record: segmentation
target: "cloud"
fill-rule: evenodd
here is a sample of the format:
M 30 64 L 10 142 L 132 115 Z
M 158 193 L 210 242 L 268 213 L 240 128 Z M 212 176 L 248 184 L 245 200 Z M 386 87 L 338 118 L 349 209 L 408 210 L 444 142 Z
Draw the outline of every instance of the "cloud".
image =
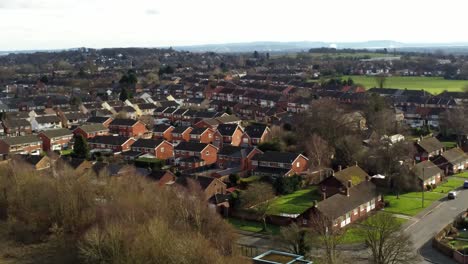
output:
M 159 15 L 160 13 L 158 10 L 154 9 L 147 9 L 145 12 L 146 14 L 152 16 Z

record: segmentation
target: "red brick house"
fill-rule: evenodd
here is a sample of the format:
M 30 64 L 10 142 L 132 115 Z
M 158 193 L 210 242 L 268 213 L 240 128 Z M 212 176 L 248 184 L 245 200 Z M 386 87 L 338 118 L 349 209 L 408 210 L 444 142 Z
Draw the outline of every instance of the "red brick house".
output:
M 313 224 L 311 221 L 313 217 L 319 217 L 330 221 L 329 225 L 333 228 L 343 228 L 360 219 L 367 217 L 370 213 L 383 207 L 383 200 L 382 196 L 378 191 L 375 185 L 371 181 L 366 180 L 354 186 L 349 182 L 344 192 L 336 194 L 322 201 L 318 202 L 300 218 L 303 225 L 309 226 Z
M 219 149 L 218 154 L 217 164 L 219 168 L 223 169 L 234 168 L 239 168 L 239 172 L 246 172 L 252 170 L 251 163 L 252 165 L 251 159 L 257 154 L 263 153 L 262 151 L 254 147 L 243 148 L 238 146 L 226 145 Z
M 439 167 L 432 162 L 428 160 L 416 164 L 413 168 L 413 171 L 422 186 L 435 185 L 439 184 L 442 180 L 444 173 Z
M 101 136 L 108 135 L 110 130 L 103 125 L 101 124 L 86 124 L 88 125 L 83 125 L 77 128 L 73 131 L 73 134 L 77 135 L 81 135 L 87 139 L 93 138 L 97 136 Z
M 44 152 L 45 151 L 50 151 L 67 149 L 72 147 L 70 144 L 71 139 L 73 138 L 73 134 L 70 130 L 66 129 L 55 129 L 53 130 L 49 130 L 43 131 L 38 134 L 39 138 L 41 138 Z
M 215 163 L 217 160 L 217 156 L 218 148 L 210 144 L 199 143 L 195 142 L 180 142 L 174 149 L 176 159 L 176 163 L 178 163 L 177 159 L 178 160 L 186 159 L 184 162 L 187 163 L 184 167 L 193 168 L 192 165 L 199 165 L 203 163 L 203 165 L 209 165 Z M 198 158 L 196 159 L 186 160 L 193 157 Z M 199 161 L 201 160 L 204 162 Z
M 309 159 L 303 155 L 289 152 L 265 151 L 267 152 L 256 154 L 252 159 L 252 169 L 254 175 L 276 177 L 291 176 L 295 174 L 299 174 L 306 171 L 309 167 Z
M 417 161 L 422 161 L 430 159 L 439 155 L 444 151 L 444 146 L 440 141 L 433 137 L 428 137 L 430 138 L 421 139 L 416 142 L 416 147 L 417 151 L 416 158 Z
M 153 128 L 153 139 L 164 139 L 170 142 L 172 142 L 172 132 L 174 129 L 174 127 L 170 125 L 158 125 Z
M 4 139 L 0 139 L 0 154 L 24 154 L 39 155 L 42 149 L 42 140 L 34 135 L 26 135 L 28 136 L 9 137 Z
M 169 185 L 170 184 L 175 183 L 176 180 L 176 176 L 170 171 L 166 170 L 152 170 L 148 176 L 151 180 L 155 180 L 159 186 Z
M 190 141 L 208 144 L 209 143 L 213 143 L 214 139 L 214 136 L 216 132 L 216 130 L 209 128 L 205 128 L 207 127 L 203 128 L 194 128 L 190 133 Z
M 458 173 L 468 168 L 468 155 L 464 151 L 459 148 L 454 148 L 444 152 L 433 161 L 437 166 L 445 172 L 445 175 L 449 175 Z
M 210 200 L 214 196 L 218 194 L 226 194 L 226 184 L 220 180 L 216 178 L 205 176 L 198 176 L 186 175 L 184 174 L 177 178 L 176 183 L 180 186 L 187 187 L 185 188 L 190 188 L 191 183 L 195 185 L 194 187 L 198 185 L 204 193 L 206 200 Z
M 190 134 L 193 129 L 192 127 L 182 126 L 177 126 L 179 127 L 175 127 L 171 132 L 172 142 L 175 144 L 182 142 L 188 142 L 190 139 Z
M 355 165 L 342 170 L 341 169 L 337 172 L 336 172 L 331 176 L 323 180 L 320 184 L 320 191 L 325 198 L 334 195 L 343 191 L 347 186 L 349 181 L 351 181 L 353 185 L 357 185 L 362 182 L 366 181 L 370 176 L 363 170 L 359 166 Z
M 138 120 L 130 119 L 114 119 L 109 125 L 109 129 L 110 133 L 117 134 L 121 136 L 128 137 L 140 137 L 144 135 L 147 131 L 146 125 L 142 122 Z
M 110 123 L 114 120 L 113 119 L 112 117 L 107 117 L 95 116 L 87 119 L 86 124 L 101 124 L 105 127 L 108 128 Z
M 24 119 L 5 119 L 2 121 L 2 125 L 4 129 L 4 133 L 8 136 L 12 137 L 19 136 L 24 136 L 32 134 L 32 127 L 31 123 Z
M 270 138 L 270 130 L 268 126 L 266 125 L 249 125 L 251 126 L 247 126 L 244 130 L 244 134 L 242 136 L 241 145 L 244 146 L 257 145 L 264 142 L 269 140 Z
M 121 152 L 130 151 L 131 147 L 136 140 L 132 138 L 120 136 L 113 136 L 107 135 L 109 136 L 97 136 L 89 140 L 88 143 L 91 149 L 104 150 L 108 150 L 114 152 L 114 153 Z
M 135 151 L 153 155 L 158 159 L 165 160 L 174 157 L 174 149 L 172 144 L 162 139 L 157 140 L 155 139 L 138 139 L 131 147 L 132 151 Z
M 239 125 L 235 124 L 220 124 L 217 128 L 217 132 L 214 136 L 214 145 L 219 147 L 223 145 L 224 144 L 229 144 L 234 146 L 238 146 L 240 145 L 242 140 L 243 130 Z

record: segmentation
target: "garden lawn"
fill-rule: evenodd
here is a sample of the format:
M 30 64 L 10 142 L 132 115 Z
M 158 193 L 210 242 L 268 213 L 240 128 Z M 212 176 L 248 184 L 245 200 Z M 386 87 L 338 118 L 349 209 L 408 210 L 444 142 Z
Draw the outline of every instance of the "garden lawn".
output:
M 69 149 L 65 150 L 61 150 L 60 153 L 62 156 L 72 155 L 71 154 L 73 153 L 73 149 Z
M 400 214 L 412 216 L 416 215 L 424 209 L 431 205 L 434 201 L 438 200 L 444 197 L 444 194 L 433 192 L 425 192 L 424 195 L 425 198 L 424 203 L 424 207 L 422 207 L 422 201 L 421 192 L 413 192 L 409 193 L 400 195 L 398 200 L 396 195 L 385 195 L 385 200 L 389 202 L 389 206 L 384 209 L 387 212 L 395 213 Z
M 444 90 L 453 91 L 462 91 L 463 87 L 468 86 L 468 81 L 464 80 L 446 80 L 441 77 L 410 77 L 396 76 L 387 77 L 384 87 L 387 88 L 394 88 L 414 90 L 421 90 L 423 89 L 433 94 L 437 94 L 443 92 Z M 371 76 L 344 76 L 343 79 L 350 77 L 354 80 L 354 83 L 363 85 L 366 89 L 372 88 L 377 86 L 376 82 L 375 77 Z
M 233 226 L 237 229 L 240 230 L 244 231 L 257 233 L 262 232 L 263 227 L 262 223 L 254 221 L 244 220 L 233 218 L 228 218 L 227 221 Z M 274 235 L 278 235 L 280 230 L 280 227 L 275 225 L 267 224 L 267 232 L 263 233 L 270 233 Z
M 268 214 L 273 215 L 279 215 L 283 213 L 288 214 L 300 214 L 308 209 L 313 206 L 314 200 L 320 200 L 320 196 L 318 190 L 316 186 L 313 187 L 297 191 L 291 194 L 287 195 L 280 196 L 274 199 L 268 211 Z
M 457 143 L 453 141 L 444 141 L 442 142 L 441 142 L 445 147 L 450 149 L 451 148 L 455 148 L 457 145 Z
M 456 177 L 464 178 L 468 179 L 468 171 L 465 171 L 467 172 L 463 172 L 458 174 L 452 175 Z

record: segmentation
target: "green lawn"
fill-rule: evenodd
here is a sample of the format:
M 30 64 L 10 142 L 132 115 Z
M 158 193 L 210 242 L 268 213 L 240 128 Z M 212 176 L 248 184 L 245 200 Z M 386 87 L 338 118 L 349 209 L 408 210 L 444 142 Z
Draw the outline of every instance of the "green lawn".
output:
M 386 195 L 385 200 L 389 202 L 389 206 L 385 208 L 385 211 L 388 212 L 406 215 L 413 216 L 417 214 L 429 206 L 435 201 L 439 200 L 446 195 L 441 193 L 435 192 L 425 192 L 424 195 L 425 200 L 424 203 L 424 209 L 422 206 L 422 192 L 410 192 L 412 193 L 401 194 L 398 199 L 396 195 Z
M 393 77 L 388 77 L 385 86 L 387 88 L 396 88 L 414 90 L 419 90 L 424 89 L 429 92 L 435 94 L 441 93 L 445 90 L 452 91 L 461 91 L 464 87 L 468 85 L 468 81 L 464 80 L 446 80 L 441 77 L 413 77 L 391 76 Z M 354 83 L 360 84 L 367 88 L 372 88 L 377 86 L 376 79 L 372 76 L 343 76 L 343 79 L 350 77 L 354 80 Z
M 465 171 L 467 172 L 463 172 L 458 174 L 452 175 L 454 176 L 468 179 L 468 171 Z
M 71 155 L 73 153 L 73 149 L 67 149 L 69 150 L 64 150 L 60 151 L 60 154 L 63 156 Z
M 282 213 L 291 214 L 299 214 L 305 212 L 309 208 L 313 206 L 314 200 L 320 200 L 320 196 L 318 190 L 316 186 L 314 186 L 307 189 L 300 190 L 288 195 L 280 196 L 274 199 L 268 212 L 268 214 L 273 215 L 278 215 Z
M 237 229 L 244 231 L 252 232 L 259 233 L 257 232 L 262 232 L 263 226 L 262 228 L 262 223 L 254 221 L 243 220 L 235 218 L 228 218 L 227 221 L 233 226 Z M 270 233 L 274 235 L 278 235 L 280 231 L 280 227 L 275 225 L 267 224 L 267 229 L 268 229 L 266 233 Z
M 259 176 L 252 176 L 245 178 L 241 178 L 240 181 L 242 183 L 251 183 L 259 180 L 263 177 Z
M 163 162 L 162 160 L 154 158 L 139 158 L 135 161 L 143 162 L 152 163 L 159 163 Z
M 452 141 L 442 141 L 444 142 L 440 142 L 447 148 L 455 148 L 457 145 L 457 143 Z

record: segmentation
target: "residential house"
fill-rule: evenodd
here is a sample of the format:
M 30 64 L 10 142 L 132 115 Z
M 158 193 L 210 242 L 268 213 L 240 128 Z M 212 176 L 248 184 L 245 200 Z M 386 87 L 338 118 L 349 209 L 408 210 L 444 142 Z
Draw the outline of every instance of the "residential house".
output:
M 110 133 L 117 134 L 121 136 L 128 137 L 142 137 L 147 131 L 146 125 L 142 122 L 137 120 L 131 119 L 114 119 L 109 125 L 109 129 Z
M 213 143 L 216 130 L 209 128 L 203 127 L 205 128 L 194 128 L 190 133 L 190 141 L 208 144 L 209 143 Z
M 136 140 L 132 138 L 121 136 L 113 136 L 109 135 L 107 136 L 96 136 L 90 139 L 89 139 L 88 143 L 91 149 L 108 151 L 116 153 L 121 152 L 130 151 L 131 147 Z
M 181 142 L 186 142 L 190 140 L 190 134 L 193 129 L 192 127 L 182 126 L 177 126 L 179 127 L 175 127 L 171 132 L 172 143 L 177 144 Z
M 218 147 L 222 146 L 224 144 L 229 144 L 234 146 L 238 146 L 240 145 L 242 141 L 242 137 L 244 133 L 243 129 L 238 125 L 236 124 L 220 124 L 217 128 L 217 133 L 215 133 L 214 138 L 214 145 Z
M 174 127 L 170 125 L 160 124 L 162 125 L 158 125 L 154 126 L 153 131 L 153 138 L 156 139 L 164 139 L 170 142 L 172 142 L 172 132 L 174 129 Z
M 104 127 L 108 128 L 110 123 L 114 120 L 113 119 L 112 117 L 100 116 L 95 116 L 88 118 L 85 123 L 86 124 L 102 124 Z
M 16 155 L 15 158 L 17 158 L 33 168 L 33 169 L 38 171 L 48 169 L 51 167 L 51 161 L 49 157 L 48 156 L 34 155 Z M 19 164 L 15 164 L 15 166 L 22 166 Z
M 449 175 L 458 173 L 468 168 L 468 155 L 464 151 L 459 148 L 453 148 L 442 153 L 437 157 L 433 161 L 439 168 L 445 172 L 445 175 Z
M 425 160 L 415 165 L 413 169 L 413 173 L 418 177 L 419 181 L 422 186 L 436 185 L 440 183 L 442 180 L 443 174 L 444 172 L 436 165 L 431 161 L 429 160 Z
M 357 165 L 342 169 L 341 170 L 341 165 L 339 171 L 333 173 L 333 175 L 323 180 L 320 184 L 320 191 L 324 197 L 322 198 L 330 197 L 338 193 L 342 193 L 345 191 L 348 184 L 350 181 L 353 185 L 357 185 L 365 181 L 370 177 L 364 170 Z
M 42 140 L 34 135 L 26 135 L 28 136 L 8 137 L 0 140 L 0 154 L 22 154 L 39 155 L 42 149 Z
M 60 111 L 59 110 L 59 115 L 61 119 L 64 128 L 71 128 L 76 127 L 83 124 L 88 121 L 88 117 L 86 114 L 79 112 L 72 112 L 64 113 Z
M 138 139 L 131 147 L 132 151 L 140 152 L 153 155 L 156 159 L 166 160 L 174 157 L 174 149 L 171 143 L 167 142 L 166 140 L 160 139 L 159 140 L 155 139 Z
M 159 186 L 170 185 L 176 182 L 176 178 L 175 174 L 168 170 L 153 170 L 149 173 L 148 177 L 149 179 L 154 180 L 156 181 Z
M 244 146 L 257 145 L 266 141 L 269 140 L 270 136 L 270 130 L 268 126 L 266 125 L 249 125 L 244 129 L 244 133 L 242 136 L 241 145 Z
M 71 148 L 70 142 L 73 138 L 73 134 L 70 130 L 63 128 L 62 129 L 58 129 L 50 130 L 43 131 L 38 134 L 38 137 L 42 139 L 42 146 L 44 151 L 50 151 L 59 150 L 58 151 L 66 149 Z
M 102 124 L 97 123 L 95 124 L 91 124 L 83 125 L 75 129 L 73 132 L 76 135 L 81 135 L 87 139 L 93 138 L 93 137 L 97 136 L 101 136 L 108 135 L 109 133 L 109 129 Z
M 252 158 L 252 164 L 253 174 L 263 176 L 277 177 L 290 176 L 304 172 L 308 169 L 309 165 L 309 159 L 303 155 L 289 152 L 267 151 L 266 152 L 257 154 Z
M 35 131 L 39 131 L 53 129 L 61 128 L 62 127 L 62 123 L 59 117 L 55 115 L 48 115 L 44 116 L 38 116 L 34 118 L 31 118 L 31 122 L 32 130 Z
M 176 183 L 181 186 L 188 188 L 191 188 L 191 182 L 195 186 L 199 186 L 203 192 L 205 196 L 206 200 L 210 200 L 214 196 L 217 194 L 226 194 L 226 184 L 220 180 L 213 177 L 203 176 L 196 176 L 184 174 L 177 178 Z
M 7 137 L 24 136 L 32 134 L 32 128 L 31 123 L 24 119 L 5 119 L 2 121 L 2 125 L 4 129 L 4 133 L 5 133 Z
M 85 159 L 74 158 L 70 157 L 66 157 L 62 156 L 56 162 L 56 166 L 59 168 L 68 167 L 72 169 L 78 174 L 82 174 L 87 172 L 91 169 L 92 169 L 93 164 L 92 162 Z
M 238 168 L 239 172 L 248 171 L 252 170 L 252 158 L 257 154 L 264 153 L 258 149 L 254 147 L 250 147 L 244 148 L 239 146 L 225 145 L 219 149 L 218 154 L 217 164 L 219 168 L 223 169 L 234 168 Z
M 416 157 L 415 157 L 417 161 L 422 161 L 430 159 L 439 155 L 444 151 L 444 145 L 438 140 L 434 137 L 431 137 L 427 138 L 421 139 L 416 142 L 416 146 L 417 152 Z
M 217 156 L 218 148 L 210 144 L 199 143 L 195 142 L 180 142 L 176 147 L 175 145 L 174 151 L 176 159 L 176 165 L 178 162 L 178 160 L 183 160 L 184 164 L 179 164 L 181 168 L 194 168 L 198 166 L 202 163 L 205 165 L 209 165 L 215 163 L 217 160 Z M 195 157 L 197 159 L 187 159 Z

